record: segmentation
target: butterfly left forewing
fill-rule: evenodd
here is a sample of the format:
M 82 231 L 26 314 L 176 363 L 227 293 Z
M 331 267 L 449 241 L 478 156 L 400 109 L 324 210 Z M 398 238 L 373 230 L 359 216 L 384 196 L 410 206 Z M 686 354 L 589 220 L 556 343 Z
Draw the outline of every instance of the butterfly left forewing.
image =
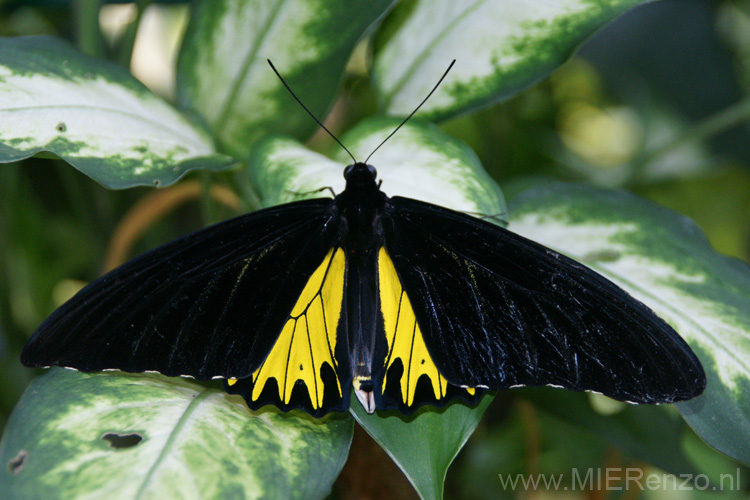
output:
M 271 352 L 291 352 L 289 360 L 303 359 L 313 346 L 316 355 L 327 355 L 326 362 L 308 366 L 304 376 L 286 383 L 298 389 L 297 406 L 319 412 L 323 393 L 332 394 L 326 400 L 331 408 L 343 409 L 342 385 L 327 346 L 336 340 L 329 337 L 325 329 L 311 328 L 309 344 L 300 344 L 284 333 L 285 325 L 305 298 L 305 288 L 327 260 L 326 268 L 342 260 L 332 258 L 339 221 L 332 213 L 332 200 L 309 200 L 272 208 L 226 221 L 165 245 L 131 261 L 90 284 L 48 318 L 24 347 L 21 360 L 28 366 L 62 366 L 88 371 L 115 369 L 131 372 L 154 371 L 172 376 L 185 375 L 200 379 L 223 378 L 245 379 L 258 371 Z M 248 403 L 258 407 L 262 401 L 272 401 L 255 393 L 248 396 Z M 311 323 L 321 322 L 311 309 L 305 315 Z M 282 372 L 274 370 L 263 380 L 282 378 Z M 335 304 L 326 309 L 329 322 L 334 320 Z M 336 293 L 324 288 L 324 295 L 336 301 Z
M 554 385 L 576 390 L 593 390 L 624 401 L 652 403 L 681 401 L 699 394 L 705 386 L 705 375 L 695 355 L 677 333 L 647 307 L 592 270 L 549 249 L 496 226 L 463 214 L 414 200 L 393 197 L 383 219 L 386 246 L 403 287 L 409 295 L 429 353 L 442 375 L 453 384 L 501 389 L 519 385 Z

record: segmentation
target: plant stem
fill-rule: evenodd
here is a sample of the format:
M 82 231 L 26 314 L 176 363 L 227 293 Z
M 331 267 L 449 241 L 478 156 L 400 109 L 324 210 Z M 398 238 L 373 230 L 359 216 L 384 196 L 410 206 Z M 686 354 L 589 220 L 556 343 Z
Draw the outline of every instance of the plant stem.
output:
M 243 207 L 246 211 L 255 211 L 263 207 L 260 197 L 254 189 L 245 172 L 245 168 L 241 168 L 236 171 L 234 177 L 235 185 L 237 189 L 241 194 L 241 198 Z
M 664 145 L 643 155 L 640 159 L 634 162 L 634 167 L 638 170 L 673 151 L 683 144 L 695 141 L 702 141 L 740 124 L 745 121 L 750 120 L 750 96 L 733 104 L 716 113 L 712 116 L 690 127 L 683 133 Z
M 211 174 L 205 170 L 200 173 L 202 189 L 202 193 L 200 198 L 201 206 L 201 213 L 204 225 L 210 225 L 217 222 L 216 217 L 217 216 L 213 200 L 211 194 L 211 189 L 213 184 L 213 180 Z
M 102 39 L 99 24 L 99 13 L 101 0 L 75 0 L 73 7 L 77 30 L 77 44 L 79 49 L 86 54 L 95 57 L 103 57 L 103 52 Z

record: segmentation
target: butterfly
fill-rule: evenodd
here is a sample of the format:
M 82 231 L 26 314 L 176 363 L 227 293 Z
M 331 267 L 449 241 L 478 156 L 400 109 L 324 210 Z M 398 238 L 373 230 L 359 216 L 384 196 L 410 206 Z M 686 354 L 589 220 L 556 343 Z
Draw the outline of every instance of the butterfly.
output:
M 147 252 L 89 284 L 45 320 L 24 347 L 21 358 L 26 367 L 64 366 L 88 372 L 116 369 L 128 372 L 156 371 L 165 375 L 224 380 L 225 391 L 243 396 L 251 410 L 272 404 L 283 410 L 301 409 L 315 416 L 349 409 L 352 391 L 367 411 L 394 409 L 406 414 L 425 404 L 441 406 L 456 398 L 475 403 L 486 390 L 548 385 L 579 391 L 593 391 L 634 403 L 671 403 L 701 394 L 707 382 L 700 362 L 678 333 L 642 303 L 588 267 L 486 220 L 414 199 L 384 194 L 372 164 L 355 161 L 344 169 L 346 188 L 333 198 L 309 199 L 272 207 L 224 221 Z

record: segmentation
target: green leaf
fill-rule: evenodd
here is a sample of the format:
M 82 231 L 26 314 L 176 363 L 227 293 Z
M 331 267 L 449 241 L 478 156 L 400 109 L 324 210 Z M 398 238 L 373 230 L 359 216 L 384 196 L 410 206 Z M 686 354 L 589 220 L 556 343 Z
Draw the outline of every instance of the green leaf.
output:
M 258 141 L 251 151 L 246 171 L 254 188 L 262 200 L 262 206 L 267 207 L 307 198 L 332 196 L 325 188 L 330 186 L 337 194 L 344 190 L 343 172 L 345 165 L 307 148 L 296 140 L 278 136 L 273 136 Z
M 514 198 L 510 229 L 581 261 L 597 270 L 653 309 L 682 335 L 701 360 L 708 379 L 708 387 L 702 396 L 676 405 L 696 433 L 717 449 L 742 462 L 750 463 L 750 349 L 750 268 L 746 263 L 715 252 L 695 224 L 686 218 L 625 192 L 602 190 L 565 184 L 550 184 L 530 189 Z
M 374 80 L 384 111 L 389 114 L 406 116 L 426 96 L 453 59 L 457 60 L 455 68 L 419 112 L 433 119 L 444 119 L 507 98 L 545 77 L 569 58 L 577 47 L 596 30 L 631 7 L 645 2 L 641 0 L 562 0 L 542 3 L 536 0 L 496 1 L 408 0 L 401 3 L 386 20 L 378 37 L 374 65 Z
M 0 162 L 16 161 L 43 152 L 53 153 L 105 186 L 117 189 L 140 185 L 165 186 L 174 182 L 191 170 L 200 168 L 221 169 L 232 165 L 233 159 L 216 153 L 209 136 L 168 104 L 153 94 L 123 69 L 85 56 L 60 39 L 41 37 L 0 38 Z
M 725 491 L 738 491 L 744 488 L 747 497 L 747 479 L 749 470 L 745 467 L 739 467 L 737 462 L 709 446 L 692 432 L 685 435 L 681 446 L 685 453 L 701 472 L 707 475 L 710 483 Z M 735 498 L 740 498 L 738 494 Z
M 321 498 L 327 495 L 347 456 L 353 429 L 352 419 L 340 415 L 318 420 L 304 415 L 271 411 L 250 412 L 241 399 L 179 378 L 169 378 L 154 374 L 126 375 L 111 373 L 86 374 L 54 367 L 49 373 L 34 380 L 13 412 L 0 445 L 0 488 L 6 498 L 103 498 L 114 495 L 118 498 Z
M 378 170 L 378 178 L 382 180 L 382 190 L 389 196 L 406 196 L 467 212 L 495 216 L 505 220 L 506 208 L 502 193 L 496 184 L 483 169 L 474 152 L 464 143 L 440 131 L 437 127 L 424 121 L 412 120 L 405 125 L 368 160 Z M 312 198 L 331 194 L 320 190 L 330 187 L 338 194 L 346 187 L 343 174 L 344 166 L 352 161 L 344 151 L 338 153 L 338 163 L 310 150 L 290 139 L 274 137 L 259 142 L 251 154 L 248 171 L 252 181 L 267 206 L 299 199 L 302 194 Z M 379 117 L 363 121 L 342 137 L 342 141 L 359 161 L 363 161 L 401 122 L 395 118 Z
M 443 495 L 443 485 L 447 469 L 475 429 L 494 396 L 485 394 L 477 407 L 473 408 L 461 402 L 455 402 L 440 410 L 428 406 L 420 408 L 414 415 L 406 417 L 397 412 L 377 412 L 371 415 L 366 413 L 361 405 L 353 404 L 350 411 L 358 422 L 383 448 L 402 470 L 423 499 L 440 499 Z
M 368 27 L 386 11 L 393 0 L 290 0 L 274 2 L 251 0 L 240 2 L 224 0 L 204 0 L 196 4 L 178 63 L 178 91 L 180 102 L 198 113 L 204 118 L 227 151 L 239 157 L 246 157 L 251 143 L 257 138 L 270 133 L 283 133 L 304 139 L 318 127 L 283 86 L 265 60 L 270 59 L 304 104 L 321 120 L 332 103 L 346 63 L 355 45 Z

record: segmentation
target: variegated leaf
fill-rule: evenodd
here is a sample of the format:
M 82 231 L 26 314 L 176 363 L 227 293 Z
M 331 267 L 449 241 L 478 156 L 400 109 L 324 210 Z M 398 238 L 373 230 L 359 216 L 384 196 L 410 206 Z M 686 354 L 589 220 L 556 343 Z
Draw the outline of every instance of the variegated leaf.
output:
M 168 104 L 153 94 L 123 69 L 85 56 L 63 41 L 48 37 L 0 38 L 0 162 L 16 161 L 43 152 L 53 153 L 108 188 L 122 188 L 140 185 L 165 186 L 174 182 L 190 170 L 202 168 L 223 169 L 234 163 L 231 158 L 216 153 L 211 139 L 205 132 Z
M 687 421 L 704 440 L 719 450 L 740 461 L 750 464 L 750 310 L 750 268 L 746 263 L 715 252 L 695 224 L 686 218 L 625 192 L 601 190 L 566 184 L 552 184 L 530 189 L 515 198 L 512 205 L 510 229 L 559 251 L 594 268 L 650 307 L 676 329 L 698 355 L 707 374 L 708 385 L 702 396 L 676 405 Z
M 458 60 L 450 75 L 419 112 L 434 119 L 443 119 L 508 97 L 546 76 L 568 59 L 577 47 L 596 30 L 629 8 L 646 2 L 642 0 L 561 0 L 552 2 L 533 0 L 475 0 L 458 2 L 451 0 L 406 0 L 400 4 L 387 19 L 378 37 L 374 66 L 374 81 L 385 112 L 394 115 L 407 115 L 426 96 L 453 59 Z
M 318 420 L 305 415 L 285 414 L 275 411 L 250 412 L 242 400 L 183 379 L 147 374 L 140 375 L 111 373 L 85 374 L 54 367 L 49 373 L 34 380 L 13 412 L 0 445 L 0 458 L 5 465 L 0 471 L 0 489 L 4 498 L 174 498 L 187 499 L 210 498 L 322 498 L 328 494 L 347 457 L 353 429 L 353 421 L 340 415 Z
M 251 143 L 257 138 L 270 133 L 283 133 L 303 138 L 313 132 L 317 126 L 284 87 L 266 62 L 270 59 L 307 107 L 321 119 L 332 103 L 346 63 L 355 45 L 368 27 L 386 11 L 393 0 L 286 0 L 274 2 L 251 0 L 241 2 L 225 0 L 205 0 L 197 3 L 178 64 L 178 90 L 181 103 L 197 112 L 203 117 L 226 150 L 239 157 L 246 157 Z

